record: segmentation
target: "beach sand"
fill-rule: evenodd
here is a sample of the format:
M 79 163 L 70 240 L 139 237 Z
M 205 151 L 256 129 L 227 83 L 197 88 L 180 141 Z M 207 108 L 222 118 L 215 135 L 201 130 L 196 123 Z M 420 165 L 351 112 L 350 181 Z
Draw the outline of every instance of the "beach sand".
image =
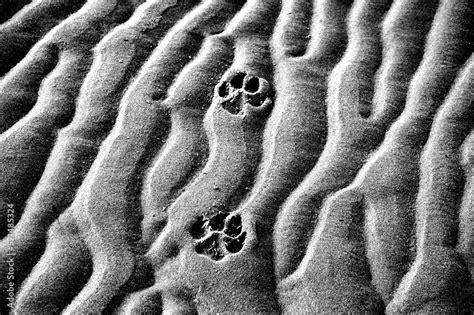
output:
M 25 314 L 285 313 L 290 314 L 377 313 L 469 314 L 474 312 L 473 274 L 474 270 L 474 5 L 468 0 L 86 0 L 36 0 L 32 1 L 2 1 L 0 11 L 0 313 Z

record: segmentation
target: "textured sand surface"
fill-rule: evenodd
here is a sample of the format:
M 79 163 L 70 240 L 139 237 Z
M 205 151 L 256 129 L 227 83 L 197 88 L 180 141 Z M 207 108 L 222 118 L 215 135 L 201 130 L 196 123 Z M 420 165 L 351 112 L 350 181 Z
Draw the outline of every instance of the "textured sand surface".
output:
M 3 0 L 0 9 L 0 313 L 27 314 L 294 313 L 470 314 L 474 312 L 474 4 L 469 0 L 118 0 Z

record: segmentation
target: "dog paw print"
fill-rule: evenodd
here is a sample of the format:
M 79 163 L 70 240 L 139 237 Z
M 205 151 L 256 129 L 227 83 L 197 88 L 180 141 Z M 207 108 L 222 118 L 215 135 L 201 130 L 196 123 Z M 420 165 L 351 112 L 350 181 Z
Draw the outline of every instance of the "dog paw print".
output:
M 198 217 L 192 226 L 190 231 L 191 235 L 195 240 L 195 251 L 199 254 L 207 256 L 213 260 L 218 261 L 222 259 L 229 254 L 236 254 L 242 249 L 246 238 L 246 232 L 242 232 L 242 223 L 240 215 L 235 215 L 223 212 L 220 212 L 208 218 L 203 216 Z
M 268 113 L 269 110 L 272 104 L 272 90 L 268 81 L 262 78 L 258 77 L 242 72 L 238 72 L 232 74 L 225 80 L 218 84 L 216 89 L 220 102 L 221 107 L 233 115 L 244 114 L 247 112 L 253 112 Z

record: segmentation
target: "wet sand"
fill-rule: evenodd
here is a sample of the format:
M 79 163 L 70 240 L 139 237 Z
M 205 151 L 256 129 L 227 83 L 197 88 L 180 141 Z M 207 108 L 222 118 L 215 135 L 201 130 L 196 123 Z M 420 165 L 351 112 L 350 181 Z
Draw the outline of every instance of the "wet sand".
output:
M 465 314 L 473 312 L 474 232 L 473 176 L 474 154 L 473 60 L 474 8 L 468 0 L 287 0 L 182 0 L 110 0 L 49 1 L 6 1 L 0 5 L 0 191 L 2 227 L 0 231 L 0 312 L 21 314 L 40 313 L 153 313 L 442 313 Z

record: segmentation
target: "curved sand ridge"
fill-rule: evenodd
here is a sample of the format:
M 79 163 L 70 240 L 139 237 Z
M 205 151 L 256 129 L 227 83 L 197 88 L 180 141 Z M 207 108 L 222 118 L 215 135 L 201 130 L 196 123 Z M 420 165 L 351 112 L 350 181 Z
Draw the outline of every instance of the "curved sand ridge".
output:
M 255 313 L 384 313 L 472 313 L 474 239 L 473 176 L 473 35 L 474 8 L 469 1 L 387 0 L 250 0 L 246 1 L 214 0 L 123 0 L 45 1 L 0 3 L 0 65 L 0 196 L 4 223 L 14 209 L 15 229 L 0 229 L 1 312 L 28 313 L 213 313 L 232 312 Z M 8 281 L 10 254 L 14 254 L 14 287 Z M 11 290 L 15 293 L 14 303 L 7 305 Z

